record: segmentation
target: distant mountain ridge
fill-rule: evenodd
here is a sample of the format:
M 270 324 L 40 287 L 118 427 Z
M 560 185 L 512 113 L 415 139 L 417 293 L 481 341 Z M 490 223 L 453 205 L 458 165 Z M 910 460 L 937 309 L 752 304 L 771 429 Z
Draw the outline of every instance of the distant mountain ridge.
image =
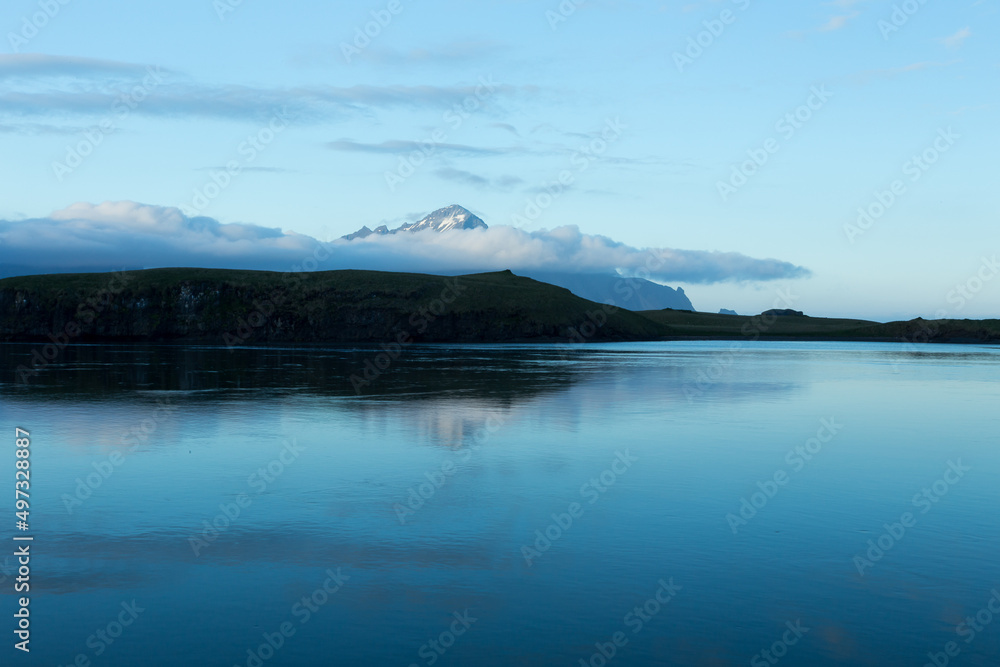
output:
M 518 270 L 517 274 L 568 289 L 577 296 L 599 303 L 608 303 L 631 310 L 656 310 L 668 308 L 676 310 L 695 310 L 682 288 L 673 288 L 640 278 L 629 278 L 610 273 L 606 274 L 558 272 L 539 270 Z M 348 241 L 366 238 L 373 235 L 392 235 L 405 232 L 418 232 L 428 230 L 440 232 L 459 230 L 488 229 L 488 225 L 481 219 L 459 204 L 436 210 L 416 223 L 405 223 L 392 231 L 384 224 L 373 230 L 366 226 L 341 238 Z
M 539 281 L 562 287 L 581 297 L 595 302 L 608 304 L 634 311 L 659 310 L 666 309 L 689 311 L 695 311 L 694 307 L 682 288 L 673 288 L 640 278 L 619 276 L 614 274 L 574 273 L 562 273 L 538 271 L 518 271 L 518 273 Z

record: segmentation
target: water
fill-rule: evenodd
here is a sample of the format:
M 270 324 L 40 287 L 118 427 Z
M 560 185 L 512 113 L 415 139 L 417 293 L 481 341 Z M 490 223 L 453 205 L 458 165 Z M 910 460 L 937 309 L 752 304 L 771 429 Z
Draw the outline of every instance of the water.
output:
M 15 425 L 31 431 L 31 654 L 12 650 L 13 577 L 1 583 L 9 664 L 92 665 L 604 665 L 636 665 L 786 664 L 791 665 L 924 665 L 932 653 L 962 666 L 1000 663 L 1000 615 L 988 610 L 992 591 L 1000 589 L 1000 522 L 997 518 L 1000 349 L 976 346 L 907 347 L 887 344 L 678 342 L 580 346 L 569 353 L 549 346 L 413 346 L 357 393 L 366 360 L 384 364 L 379 349 L 222 349 L 202 347 L 80 346 L 68 348 L 25 386 L 12 381 L 12 370 L 30 358 L 32 345 L 0 345 L 4 374 L 0 420 L 12 451 Z M 13 496 L 13 457 L 4 481 Z M 2 535 L 13 546 L 13 515 Z

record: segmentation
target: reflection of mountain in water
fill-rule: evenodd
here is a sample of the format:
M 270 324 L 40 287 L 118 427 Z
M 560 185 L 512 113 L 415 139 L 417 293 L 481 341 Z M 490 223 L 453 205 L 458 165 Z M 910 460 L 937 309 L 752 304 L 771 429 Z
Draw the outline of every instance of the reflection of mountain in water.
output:
M 438 445 L 455 448 L 471 444 L 496 419 L 516 421 L 522 409 L 545 413 L 548 400 L 558 404 L 551 412 L 564 422 L 548 425 L 574 432 L 587 415 L 607 412 L 611 406 L 643 403 L 651 394 L 661 397 L 664 415 L 684 413 L 691 408 L 690 389 L 701 387 L 693 399 L 697 401 L 755 400 L 763 394 L 791 392 L 797 385 L 795 374 L 762 379 L 754 369 L 752 354 L 727 367 L 719 367 L 710 351 L 621 346 L 412 346 L 375 377 L 370 369 L 383 353 L 381 348 L 236 348 L 230 351 L 211 346 L 87 345 L 69 347 L 26 386 L 10 383 L 0 384 L 4 401 L 89 402 L 112 403 L 123 429 L 146 418 L 165 396 L 182 411 L 212 412 L 223 405 L 260 410 L 291 400 L 329 399 L 330 409 L 348 413 L 367 423 L 386 424 L 402 418 L 413 432 Z M 30 344 L 0 344 L 0 363 L 12 369 L 31 355 Z M 369 367 L 368 384 L 357 384 Z
M 210 346 L 141 345 L 95 345 L 67 346 L 60 357 L 29 380 L 27 388 L 14 382 L 0 384 L 0 391 L 14 395 L 29 389 L 32 397 L 83 394 L 98 396 L 138 391 L 295 393 L 323 396 L 366 397 L 375 402 L 387 400 L 425 401 L 439 398 L 442 394 L 478 397 L 500 404 L 565 387 L 577 372 L 571 364 L 538 365 L 539 360 L 558 352 L 526 351 L 521 348 L 443 348 L 432 346 L 415 346 L 406 350 L 376 375 L 364 373 L 388 358 L 381 348 L 235 348 L 231 350 Z M 0 359 L 6 369 L 30 361 L 32 346 L 25 344 L 0 344 Z M 356 381 L 368 377 L 367 385 Z

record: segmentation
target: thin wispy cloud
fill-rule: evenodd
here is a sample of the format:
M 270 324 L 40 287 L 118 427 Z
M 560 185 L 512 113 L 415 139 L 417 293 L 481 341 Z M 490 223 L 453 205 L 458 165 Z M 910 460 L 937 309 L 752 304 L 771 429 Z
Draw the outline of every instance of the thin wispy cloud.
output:
M 107 114 L 112 106 L 141 82 L 155 81 L 140 103 L 133 106 L 132 114 L 151 117 L 179 117 L 261 121 L 273 116 L 276 110 L 286 109 L 300 122 L 321 122 L 388 109 L 450 109 L 481 92 L 481 85 L 378 85 L 265 87 L 226 83 L 218 84 L 197 82 L 183 75 L 152 66 L 88 59 L 23 54 L 0 56 L 0 78 L 9 83 L 0 92 L 0 117 L 95 117 Z M 496 84 L 491 95 L 491 103 L 536 92 L 534 88 Z
M 499 129 L 503 130 L 512 134 L 515 136 L 520 137 L 520 133 L 514 125 L 507 123 L 497 122 L 495 123 L 491 123 L 490 126 Z
M 297 170 L 277 167 L 255 166 L 244 166 L 240 168 L 240 173 L 255 173 L 298 173 Z M 197 171 L 226 171 L 227 167 L 224 165 L 219 166 L 199 168 Z
M 426 143 L 409 140 L 389 140 L 378 143 L 371 143 L 359 142 L 348 139 L 342 139 L 326 143 L 327 147 L 335 151 L 398 155 L 406 155 L 416 151 L 422 153 L 432 152 L 436 154 L 447 153 L 466 156 L 496 156 L 515 152 L 519 153 L 525 151 L 516 147 L 506 148 L 490 148 L 450 143 Z
M 503 49 L 499 42 L 482 40 L 458 42 L 442 46 L 418 47 L 407 49 L 372 48 L 363 52 L 359 58 L 368 60 L 377 65 L 450 65 L 461 64 L 467 66 L 469 62 L 486 58 L 496 54 Z
M 817 29 L 821 32 L 829 32 L 839 30 L 847 26 L 851 20 L 852 20 L 861 14 L 857 11 L 844 15 L 837 15 L 830 18 L 827 23 Z
M 961 62 L 961 60 L 956 59 L 951 61 L 941 62 L 928 61 L 913 63 L 900 67 L 869 70 L 853 75 L 852 78 L 856 83 L 868 83 L 875 79 L 891 79 L 905 74 L 925 71 L 935 69 L 949 67 Z
M 967 26 L 946 37 L 938 39 L 938 41 L 951 50 L 961 48 L 965 42 L 972 34 L 971 27 Z
M 24 53 L 20 54 L 0 54 L 0 80 L 15 78 L 88 77 L 129 77 L 142 76 L 150 65 L 145 65 L 81 57 L 56 56 L 38 53 Z
M 436 170 L 434 174 L 439 178 L 459 184 L 482 189 L 500 190 L 507 191 L 523 183 L 523 178 L 511 175 L 504 175 L 497 177 L 488 177 L 465 170 L 449 167 L 445 167 Z
M 471 62 L 479 61 L 501 53 L 505 47 L 499 42 L 488 39 L 458 41 L 446 44 L 437 44 L 426 46 L 414 46 L 409 48 L 371 47 L 352 53 L 349 63 L 340 45 L 316 45 L 309 47 L 290 59 L 290 64 L 301 67 L 327 67 L 339 65 L 351 65 L 361 62 L 382 66 L 407 66 L 420 65 L 451 66 L 455 65 L 466 66 Z

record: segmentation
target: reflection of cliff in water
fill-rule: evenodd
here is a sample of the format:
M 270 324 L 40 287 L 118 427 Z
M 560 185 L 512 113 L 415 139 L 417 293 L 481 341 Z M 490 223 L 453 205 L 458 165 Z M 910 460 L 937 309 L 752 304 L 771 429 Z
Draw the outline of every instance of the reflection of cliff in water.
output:
M 21 364 L 30 365 L 32 346 L 27 344 L 0 344 L 0 365 L 4 370 L 0 392 L 11 399 L 22 394 L 36 400 L 84 393 L 93 400 L 138 391 L 201 392 L 245 392 L 268 395 L 288 393 L 382 401 L 419 401 L 436 399 L 445 394 L 484 398 L 495 404 L 527 398 L 539 393 L 562 390 L 579 374 L 573 364 L 538 362 L 557 356 L 538 349 L 417 346 L 404 350 L 386 369 L 372 373 L 374 361 L 387 359 L 380 348 L 236 348 L 229 350 L 217 347 L 154 345 L 79 345 L 66 347 L 59 356 L 27 381 L 27 386 L 18 382 L 14 370 Z
M 604 393 L 604 400 L 636 397 L 652 389 L 658 394 L 690 403 L 684 389 L 699 386 L 703 393 L 719 393 L 735 399 L 741 394 L 791 390 L 797 383 L 793 377 L 763 378 L 756 374 L 755 354 L 748 352 L 721 365 L 712 351 L 663 349 L 662 344 L 651 347 L 527 345 L 488 346 L 466 345 L 420 345 L 407 348 L 382 371 L 375 366 L 389 359 L 380 348 L 265 347 L 224 349 L 210 346 L 136 345 L 68 345 L 61 354 L 24 384 L 18 382 L 13 369 L 30 362 L 31 344 L 0 344 L 0 394 L 10 399 L 20 396 L 41 400 L 84 394 L 92 401 L 143 391 L 206 392 L 220 398 L 287 395 L 350 398 L 359 410 L 376 409 L 385 401 L 481 400 L 496 408 L 585 384 L 579 391 Z M 795 374 L 799 370 L 793 365 L 784 370 Z

